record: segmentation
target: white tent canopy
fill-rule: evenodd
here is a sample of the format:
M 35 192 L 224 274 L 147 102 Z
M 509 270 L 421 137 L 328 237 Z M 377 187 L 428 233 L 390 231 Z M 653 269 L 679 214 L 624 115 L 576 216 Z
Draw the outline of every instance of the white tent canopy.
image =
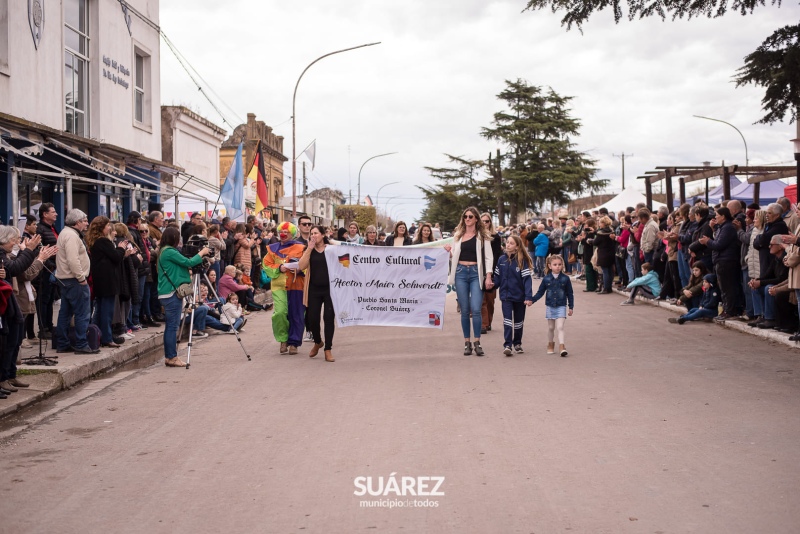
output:
M 171 197 L 163 202 L 164 214 L 166 218 L 174 218 L 180 220 L 187 220 L 193 212 L 199 212 L 204 213 L 207 218 L 224 217 L 226 213 L 226 209 L 221 200 L 219 202 L 216 207 L 216 211 L 213 210 L 218 199 L 219 193 L 200 188 L 197 188 L 190 191 L 186 190 L 178 193 L 178 213 L 176 213 L 175 204 L 175 197 Z
M 634 207 L 639 203 L 646 203 L 646 197 L 643 192 L 628 188 L 626 188 L 615 197 L 603 204 L 592 209 L 596 210 L 602 208 L 606 208 L 609 212 L 618 213 L 619 211 L 623 211 L 628 207 Z M 652 203 L 652 209 L 656 210 L 663 206 L 667 205 L 653 200 Z

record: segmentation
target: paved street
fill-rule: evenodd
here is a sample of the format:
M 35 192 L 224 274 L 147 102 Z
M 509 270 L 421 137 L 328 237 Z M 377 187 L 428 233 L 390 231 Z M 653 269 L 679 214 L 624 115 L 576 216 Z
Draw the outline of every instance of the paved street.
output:
M 488 358 L 464 357 L 455 302 L 450 296 L 444 332 L 394 328 L 351 328 L 337 331 L 333 364 L 307 357 L 308 345 L 296 356 L 280 355 L 269 331 L 270 313 L 252 314 L 243 338 L 254 359 L 248 363 L 232 336 L 214 336 L 195 345 L 191 370 L 165 368 L 163 364 L 97 381 L 47 401 L 24 416 L 30 423 L 15 435 L 7 425 L 0 451 L 0 530 L 7 532 L 454 532 L 687 532 L 710 533 L 796 532 L 800 519 L 800 422 L 800 388 L 794 372 L 800 352 L 711 324 L 668 325 L 669 312 L 649 306 L 619 307 L 620 296 L 587 295 L 577 286 L 576 315 L 567 322 L 568 359 L 544 354 L 546 325 L 541 301 L 529 311 L 524 339 L 525 355 L 502 357 L 502 316 L 495 315 L 493 331 L 483 338 Z M 354 496 L 356 477 L 370 477 L 375 490 L 392 476 L 400 484 L 402 477 L 445 477 L 436 496 Z M 364 507 L 361 500 L 385 504 L 417 500 L 429 506 L 394 508 Z

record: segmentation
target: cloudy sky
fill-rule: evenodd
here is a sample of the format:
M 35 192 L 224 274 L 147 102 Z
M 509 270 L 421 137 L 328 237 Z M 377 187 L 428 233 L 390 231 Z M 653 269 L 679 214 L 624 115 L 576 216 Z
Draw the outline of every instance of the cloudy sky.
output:
M 744 57 L 776 29 L 800 18 L 799 4 L 787 1 L 782 8 L 764 7 L 747 17 L 731 14 L 719 19 L 666 22 L 655 19 L 614 24 L 611 12 L 595 13 L 581 32 L 562 28 L 559 16 L 544 11 L 522 12 L 525 0 L 309 0 L 301 2 L 241 0 L 162 0 L 160 18 L 162 29 L 219 97 L 227 120 L 235 125 L 251 111 L 285 137 L 284 152 L 291 159 L 291 127 L 292 93 L 299 74 L 312 61 L 327 52 L 378 41 L 382 44 L 328 57 L 315 65 L 304 76 L 297 94 L 297 153 L 315 138 L 317 142 L 316 168 L 309 176 L 309 189 L 331 186 L 356 196 L 358 170 L 367 158 L 386 152 L 399 153 L 370 161 L 361 172 L 361 193 L 373 197 L 384 184 L 378 201 L 394 218 L 414 219 L 426 205 L 416 186 L 432 182 L 424 167 L 446 165 L 445 153 L 479 159 L 500 147 L 478 136 L 502 105 L 496 98 L 506 80 L 519 78 L 573 97 L 573 115 L 583 122 L 577 146 L 599 161 L 599 177 L 611 180 L 610 193 L 621 190 L 621 160 L 613 154 L 633 154 L 626 161 L 626 185 L 643 186 L 633 178 L 660 165 L 698 165 L 705 161 L 745 164 L 744 144 L 733 127 L 691 117 L 696 113 L 736 124 L 747 140 L 750 164 L 794 164 L 791 142 L 796 128 L 787 122 L 769 127 L 752 124 L 761 117 L 762 90 L 752 87 L 736 89 L 731 79 Z M 221 126 L 228 127 L 198 91 L 166 46 L 162 46 L 162 103 L 186 105 Z M 291 195 L 291 160 L 285 167 L 287 194 Z

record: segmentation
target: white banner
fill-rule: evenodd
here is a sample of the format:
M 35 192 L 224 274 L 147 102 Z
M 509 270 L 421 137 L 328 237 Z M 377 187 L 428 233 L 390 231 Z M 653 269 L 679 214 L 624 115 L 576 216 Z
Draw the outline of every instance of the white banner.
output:
M 336 315 L 336 323 L 338 327 L 357 326 L 397 326 L 435 328 L 442 329 L 443 323 L 450 254 L 442 248 L 376 247 L 339 245 L 328 245 L 325 251 L 331 287 L 331 295 Z

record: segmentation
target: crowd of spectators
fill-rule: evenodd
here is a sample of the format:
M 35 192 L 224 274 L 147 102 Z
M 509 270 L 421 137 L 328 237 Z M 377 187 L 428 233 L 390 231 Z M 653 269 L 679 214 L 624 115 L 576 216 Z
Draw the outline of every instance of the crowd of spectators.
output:
M 540 277 L 543 258 L 553 254 L 563 255 L 568 272 L 586 281 L 585 293 L 610 294 L 614 288 L 631 293 L 622 305 L 635 305 L 636 296 L 667 301 L 686 308 L 691 318 L 673 322 L 683 324 L 688 320 L 741 321 L 755 329 L 771 329 L 791 335 L 789 340 L 800 341 L 798 322 L 798 298 L 800 294 L 800 211 L 785 197 L 764 207 L 732 200 L 711 207 L 699 201 L 693 205 L 684 204 L 671 213 L 665 206 L 652 213 L 643 203 L 615 214 L 603 209 L 594 212 L 584 211 L 572 219 L 565 210 L 559 211 L 557 220 L 547 219 L 501 230 L 502 235 L 518 234 L 527 241 L 530 254 L 535 260 L 535 277 Z
M 269 308 L 256 302 L 256 294 L 269 288 L 269 280 L 262 276 L 261 258 L 267 245 L 275 240 L 273 223 L 251 216 L 244 224 L 227 219 L 209 221 L 196 212 L 181 228 L 174 219 L 167 220 L 161 212 L 151 211 L 146 218 L 136 211 L 129 213 L 124 223 L 99 216 L 90 221 L 83 211 L 74 208 L 65 215 L 63 228 L 57 229 L 58 214 L 52 203 L 42 203 L 38 216 L 26 215 L 23 232 L 15 226 L 0 226 L 0 398 L 30 385 L 16 378 L 20 348 L 31 348 L 39 340 L 44 350 L 50 342 L 57 352 L 50 359 L 66 353 L 98 353 L 101 347 L 116 348 L 149 327 L 156 327 L 165 321 L 158 293 L 159 271 L 157 262 L 163 232 L 170 226 L 180 230 L 181 238 L 178 248 L 195 239 L 213 249 L 214 254 L 202 270 L 200 298 L 193 328 L 201 334 L 207 328 L 229 332 L 240 330 L 250 312 Z M 100 333 L 97 347 L 91 338 L 89 324 L 97 325 Z M 54 305 L 60 301 L 58 316 L 54 321 Z M 219 300 L 208 295 L 219 294 Z

